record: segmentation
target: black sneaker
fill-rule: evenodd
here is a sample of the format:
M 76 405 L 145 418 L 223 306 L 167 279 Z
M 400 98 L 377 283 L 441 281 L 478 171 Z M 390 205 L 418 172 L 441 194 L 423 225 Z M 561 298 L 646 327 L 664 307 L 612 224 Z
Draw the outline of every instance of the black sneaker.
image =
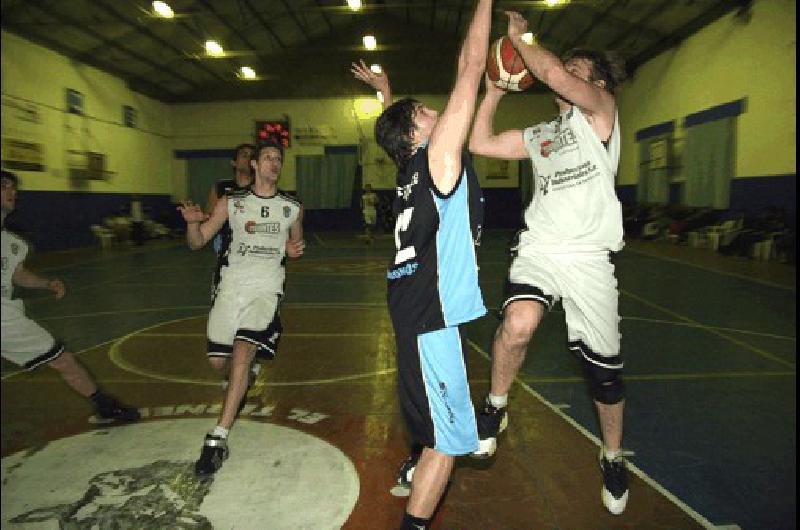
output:
M 617 515 L 621 514 L 625 509 L 629 494 L 628 484 L 627 471 L 624 459 L 621 455 L 610 461 L 603 455 L 601 450 L 600 461 L 600 465 L 604 483 L 601 493 L 601 498 L 604 505 L 610 513 Z
M 470 454 L 473 458 L 485 459 L 493 456 L 496 451 L 497 445 L 497 436 L 507 428 L 508 422 L 506 407 L 497 408 L 491 404 L 487 395 L 485 400 L 483 409 L 476 413 L 476 417 L 479 440 L 479 448 Z
M 395 486 L 389 491 L 395 496 L 402 497 L 406 497 L 410 495 L 411 486 L 415 469 L 422 452 L 412 451 L 412 454 L 404 461 L 399 470 L 398 473 Z
M 206 434 L 200 457 L 195 464 L 195 472 L 198 476 L 207 477 L 216 472 L 220 467 L 229 454 L 226 439 L 221 437 L 210 434 Z
M 138 409 L 125 406 L 113 398 L 100 399 L 96 404 L 96 412 L 100 423 L 108 423 L 118 421 L 134 421 L 139 420 L 141 416 Z

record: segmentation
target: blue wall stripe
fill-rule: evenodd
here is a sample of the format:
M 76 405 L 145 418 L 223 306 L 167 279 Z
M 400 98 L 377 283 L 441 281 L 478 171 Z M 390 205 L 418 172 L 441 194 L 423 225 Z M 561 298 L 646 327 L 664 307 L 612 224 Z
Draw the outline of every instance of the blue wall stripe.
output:
M 667 121 L 638 130 L 635 135 L 635 141 L 639 141 L 658 136 L 673 133 L 675 128 L 675 121 Z
M 686 116 L 683 123 L 683 127 L 690 127 L 724 118 L 738 116 L 746 111 L 746 98 L 720 105 Z

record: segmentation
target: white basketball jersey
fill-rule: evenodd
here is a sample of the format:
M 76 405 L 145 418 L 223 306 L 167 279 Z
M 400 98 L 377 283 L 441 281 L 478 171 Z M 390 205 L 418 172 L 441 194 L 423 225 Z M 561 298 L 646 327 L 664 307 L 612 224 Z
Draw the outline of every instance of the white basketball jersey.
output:
M 228 197 L 228 219 L 231 232 L 230 246 L 221 260 L 221 280 L 223 285 L 232 279 L 238 284 L 257 284 L 261 287 L 282 293 L 285 276 L 285 247 L 292 224 L 297 220 L 301 207 L 300 203 L 292 197 L 280 192 L 271 197 L 260 197 L 248 189 L 232 192 Z
M 536 125 L 524 130 L 524 142 L 532 161 L 535 181 L 535 192 L 531 203 L 525 211 L 526 231 L 521 234 L 521 248 L 544 252 L 619 251 L 623 245 L 623 232 L 621 206 L 616 195 L 614 184 L 619 161 L 620 137 L 618 117 L 615 112 L 613 129 L 606 147 L 593 130 L 581 111 L 574 106 L 553 121 Z
M 24 240 L 18 236 L 4 229 L 3 228 L 1 237 L 2 255 L 2 303 L 5 304 L 11 302 L 13 295 L 13 274 L 18 265 L 24 261 L 28 251 L 28 247 Z

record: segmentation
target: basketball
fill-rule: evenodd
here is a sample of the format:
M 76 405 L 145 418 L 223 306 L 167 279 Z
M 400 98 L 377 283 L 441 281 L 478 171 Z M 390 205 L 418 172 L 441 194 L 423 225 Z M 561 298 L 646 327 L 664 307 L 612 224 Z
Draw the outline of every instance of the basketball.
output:
M 487 61 L 487 73 L 490 80 L 501 89 L 509 91 L 524 91 L 534 83 L 534 77 L 527 69 L 521 57 L 517 52 L 508 37 L 503 36 L 490 46 Z

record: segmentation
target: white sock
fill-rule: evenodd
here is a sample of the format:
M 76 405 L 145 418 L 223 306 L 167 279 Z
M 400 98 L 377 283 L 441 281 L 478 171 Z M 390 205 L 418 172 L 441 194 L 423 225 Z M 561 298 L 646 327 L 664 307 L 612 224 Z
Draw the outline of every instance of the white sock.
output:
M 229 429 L 223 427 L 219 425 L 217 425 L 213 430 L 209 432 L 210 435 L 226 439 L 229 433 Z
M 496 396 L 489 393 L 489 400 L 490 404 L 496 408 L 502 408 L 507 406 L 508 394 L 505 394 L 501 396 Z
M 604 458 L 606 458 L 609 462 L 613 461 L 617 457 L 621 456 L 622 452 L 621 450 L 612 451 L 608 450 L 604 445 L 603 448 L 603 452 Z

